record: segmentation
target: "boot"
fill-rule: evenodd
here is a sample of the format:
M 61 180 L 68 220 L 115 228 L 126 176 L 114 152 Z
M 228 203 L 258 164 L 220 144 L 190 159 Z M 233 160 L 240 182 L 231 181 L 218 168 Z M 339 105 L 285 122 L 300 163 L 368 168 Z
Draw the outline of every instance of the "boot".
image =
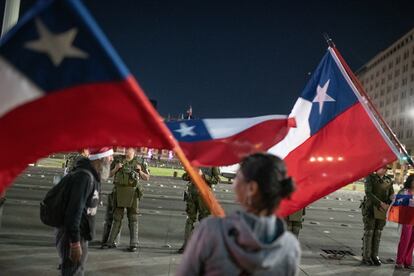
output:
M 371 265 L 373 264 L 371 259 L 372 251 L 372 244 L 374 231 L 372 230 L 367 230 L 364 232 L 363 241 L 363 245 L 362 254 L 363 258 L 362 260 L 362 264 L 367 265 Z
M 130 246 L 128 250 L 131 252 L 135 252 L 137 251 L 138 243 L 138 221 L 133 221 L 129 222 L 130 240 Z
M 104 249 L 109 247 L 110 243 L 108 242 L 110 234 L 111 226 L 110 224 L 104 223 L 104 230 L 101 243 L 101 249 Z M 122 224 L 119 230 L 119 231 L 119 232 L 113 244 L 114 244 L 116 248 L 118 246 L 120 245 L 120 241 L 122 229 Z
M 122 221 L 114 220 L 112 225 L 108 241 L 106 243 L 109 248 L 114 248 L 117 246 L 115 242 L 116 239 L 120 231 L 122 223 Z
M 120 245 L 121 234 L 122 230 L 122 223 L 118 234 L 115 240 L 115 245 L 118 246 Z
M 375 230 L 373 235 L 372 246 L 371 259 L 374 264 L 374 265 L 379 266 L 381 265 L 381 262 L 378 256 L 379 248 L 381 237 L 382 230 Z
M 193 230 L 193 225 L 192 221 L 187 218 L 185 226 L 184 238 L 184 242 L 180 249 L 176 252 L 182 254 L 184 252 L 187 242 L 189 239 Z

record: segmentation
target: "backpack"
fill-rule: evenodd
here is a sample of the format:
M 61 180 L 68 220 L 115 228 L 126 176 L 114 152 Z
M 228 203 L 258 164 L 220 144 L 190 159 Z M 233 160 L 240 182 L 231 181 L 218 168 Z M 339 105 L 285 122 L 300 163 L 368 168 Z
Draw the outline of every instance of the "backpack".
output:
M 93 183 L 93 177 L 90 171 L 83 169 L 76 169 L 63 177 L 54 187 L 47 192 L 44 198 L 40 203 L 40 220 L 46 225 L 54 227 L 59 227 L 63 226 L 64 222 L 64 215 L 66 210 L 67 202 L 66 193 L 68 186 L 72 184 L 71 181 L 73 175 L 78 171 L 82 171 L 88 174 L 91 179 L 91 183 Z

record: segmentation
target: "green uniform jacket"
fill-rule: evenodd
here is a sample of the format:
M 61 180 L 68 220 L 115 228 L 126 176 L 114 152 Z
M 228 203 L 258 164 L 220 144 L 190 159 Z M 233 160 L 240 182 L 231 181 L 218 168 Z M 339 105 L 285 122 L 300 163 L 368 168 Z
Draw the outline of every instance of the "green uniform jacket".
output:
M 211 168 L 202 168 L 202 176 L 206 182 L 210 187 L 213 185 L 218 184 L 220 180 L 220 172 L 218 168 L 217 167 L 213 167 Z M 185 201 L 187 197 L 197 197 L 198 195 L 198 190 L 196 186 L 192 183 L 188 173 L 184 173 L 182 177 L 183 180 L 189 181 L 187 188 L 187 192 L 185 194 L 184 199 Z
M 114 183 L 115 187 L 137 187 L 137 194 L 138 198 L 141 198 L 143 194 L 143 187 L 139 183 L 139 175 L 136 169 L 137 165 L 139 164 L 144 172 L 148 174 L 148 169 L 145 163 L 143 162 L 140 163 L 136 157 L 129 161 L 127 161 L 125 156 L 118 156 L 111 165 L 111 169 L 113 169 L 117 163 L 121 163 L 123 166 L 115 173 L 114 178 Z
M 381 202 L 388 204 L 392 202 L 391 198 L 394 193 L 393 185 L 393 181 L 390 177 L 386 175 L 382 177 L 374 173 L 368 176 L 365 181 L 365 193 L 366 195 L 363 202 L 361 206 L 362 208 L 362 212 L 363 216 L 374 217 L 374 207 L 379 207 Z

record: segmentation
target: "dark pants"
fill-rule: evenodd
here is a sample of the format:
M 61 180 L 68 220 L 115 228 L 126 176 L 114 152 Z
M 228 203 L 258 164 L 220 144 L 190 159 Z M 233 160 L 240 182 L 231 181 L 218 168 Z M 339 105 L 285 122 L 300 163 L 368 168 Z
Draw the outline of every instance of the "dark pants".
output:
M 75 264 L 70 259 L 70 242 L 69 235 L 62 229 L 57 229 L 56 234 L 56 246 L 60 259 L 60 275 L 65 276 L 70 276 L 74 275 L 79 276 L 84 275 L 84 269 L 87 258 L 88 250 L 88 243 L 82 236 L 80 242 L 82 250 L 82 254 L 80 262 Z
M 114 194 L 113 192 L 109 194 L 108 195 L 107 206 L 105 216 L 104 225 L 104 229 L 102 239 L 102 245 L 107 244 L 108 244 L 109 237 L 111 228 L 113 223 L 114 207 Z M 120 243 L 121 231 L 120 229 L 119 233 L 114 242 L 118 247 Z M 122 229 L 122 224 L 121 227 Z
M 203 201 L 201 197 L 197 194 L 192 194 L 186 198 L 186 211 L 187 217 L 185 226 L 184 239 L 183 247 L 185 247 L 193 231 L 196 220 L 200 221 L 210 215 L 210 212 L 208 208 Z

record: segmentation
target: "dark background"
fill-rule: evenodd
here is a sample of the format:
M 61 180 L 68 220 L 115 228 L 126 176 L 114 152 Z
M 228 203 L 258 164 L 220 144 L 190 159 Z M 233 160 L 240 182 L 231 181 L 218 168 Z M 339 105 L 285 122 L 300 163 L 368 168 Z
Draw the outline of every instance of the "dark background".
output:
M 83 0 L 109 38 L 148 96 L 158 102 L 158 109 L 162 116 L 183 114 L 191 103 L 195 117 L 241 117 L 271 114 L 288 114 L 312 72 L 325 52 L 327 47 L 322 35 L 325 31 L 331 36 L 344 57 L 354 71 L 414 27 L 414 1 L 255 1 L 198 0 L 188 1 L 126 0 Z M 21 15 L 34 4 L 35 0 L 21 0 Z M 0 14 L 2 19 L 5 0 L 0 0 Z

